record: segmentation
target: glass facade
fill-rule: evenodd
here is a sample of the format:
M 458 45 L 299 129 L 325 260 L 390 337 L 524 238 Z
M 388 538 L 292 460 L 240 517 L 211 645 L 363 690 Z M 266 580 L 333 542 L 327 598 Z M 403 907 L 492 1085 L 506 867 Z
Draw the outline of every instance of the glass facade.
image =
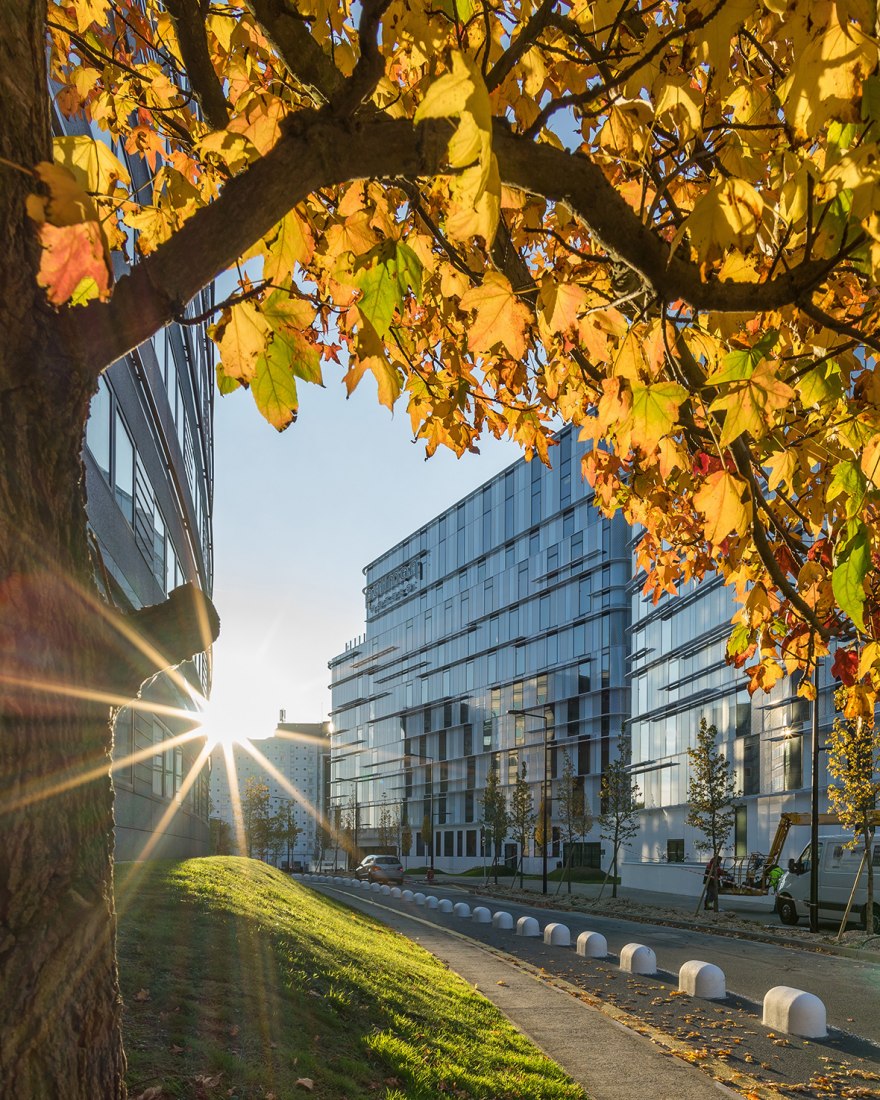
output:
M 685 824 L 690 767 L 686 749 L 694 744 L 701 717 L 717 727 L 720 750 L 733 763 L 739 807 L 727 854 L 746 861 L 752 853 L 767 853 L 782 812 L 809 812 L 811 777 L 811 704 L 797 695 L 793 680 L 785 678 L 768 694 L 749 696 L 743 671 L 726 664 L 726 644 L 736 606 L 731 592 L 716 577 L 686 586 L 676 598 L 664 594 L 656 605 L 642 593 L 643 577 L 634 579 L 631 589 L 631 644 L 630 661 L 632 754 L 644 805 L 639 832 L 626 857 L 643 864 L 702 860 L 705 856 L 695 847 L 700 835 Z M 819 705 L 820 745 L 833 718 L 833 703 L 828 668 L 822 668 Z M 823 812 L 826 808 L 827 774 L 822 753 L 818 775 Z M 804 846 L 803 834 L 792 833 L 785 857 Z
M 568 754 L 593 809 L 598 811 L 598 785 L 629 712 L 626 660 L 629 624 L 628 588 L 632 573 L 628 528 L 621 521 L 608 522 L 592 507 L 590 491 L 579 475 L 579 456 L 572 429 L 563 430 L 552 453 L 553 470 L 536 462 L 518 462 L 366 567 L 366 633 L 331 662 L 333 724 L 331 802 L 344 806 L 357 799 L 361 849 L 370 850 L 383 800 L 394 802 L 416 836 L 412 854 L 421 857 L 433 850 L 436 865 L 452 869 L 478 864 L 483 854 L 480 800 L 489 767 L 497 767 L 502 784 L 508 788 L 524 763 L 537 810 L 546 771 L 553 822 L 553 788 Z M 531 843 L 525 854 L 527 862 L 541 856 Z

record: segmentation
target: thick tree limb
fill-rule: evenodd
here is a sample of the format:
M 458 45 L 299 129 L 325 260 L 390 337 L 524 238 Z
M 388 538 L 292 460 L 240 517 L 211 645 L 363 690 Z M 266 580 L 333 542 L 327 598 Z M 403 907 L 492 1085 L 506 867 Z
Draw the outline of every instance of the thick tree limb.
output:
M 449 125 L 433 119 L 417 128 L 408 120 L 377 116 L 354 123 L 339 119 L 328 109 L 299 112 L 290 119 L 284 136 L 268 154 L 228 183 L 219 199 L 197 212 L 172 238 L 120 280 L 110 303 L 92 303 L 85 309 L 68 311 L 63 322 L 81 360 L 98 372 L 172 320 L 195 293 L 232 264 L 294 206 L 319 188 L 360 179 L 390 180 L 435 175 L 444 170 Z M 812 260 L 759 285 L 716 280 L 704 281 L 697 266 L 672 254 L 668 244 L 643 223 L 590 159 L 516 136 L 503 122 L 496 122 L 493 141 L 502 182 L 567 205 L 587 226 L 597 243 L 634 270 L 661 301 L 683 300 L 695 309 L 729 312 L 754 311 L 757 299 L 764 311 L 800 301 L 825 277 L 836 261 Z
M 117 620 L 110 618 L 107 624 L 107 688 L 134 695 L 142 683 L 160 671 L 175 666 L 210 647 L 219 634 L 220 621 L 211 599 L 194 584 L 188 583 L 173 590 L 163 603 L 142 608 Z
M 511 44 L 486 76 L 486 86 L 490 92 L 503 82 L 515 66 L 535 42 L 548 23 L 558 0 L 544 0 Z
M 165 5 L 174 23 L 182 57 L 192 89 L 201 104 L 205 117 L 214 129 L 225 129 L 229 120 L 229 106 L 209 54 L 205 30 L 203 5 L 197 0 L 166 0 Z

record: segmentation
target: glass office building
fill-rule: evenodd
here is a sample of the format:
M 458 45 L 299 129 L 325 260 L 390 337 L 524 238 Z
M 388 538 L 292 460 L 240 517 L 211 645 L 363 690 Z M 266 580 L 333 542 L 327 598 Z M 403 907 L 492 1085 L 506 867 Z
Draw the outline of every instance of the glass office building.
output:
M 726 663 L 726 645 L 736 607 L 732 593 L 717 577 L 687 585 L 676 598 L 664 594 L 656 606 L 641 592 L 643 577 L 632 583 L 630 674 L 632 713 L 631 725 L 633 759 L 644 805 L 638 836 L 633 841 L 626 858 L 643 865 L 686 862 L 706 859 L 696 846 L 700 834 L 685 824 L 690 771 L 687 750 L 694 743 L 701 717 L 718 728 L 718 746 L 733 765 L 738 791 L 735 827 L 727 852 L 745 862 L 753 852 L 767 853 L 782 812 L 809 812 L 811 781 L 811 704 L 797 695 L 792 679 L 783 678 L 768 695 L 760 691 L 750 698 L 745 673 Z M 823 668 L 819 703 L 820 745 L 833 719 L 833 701 L 828 668 Z M 793 831 L 784 855 L 799 853 L 808 840 L 805 832 Z M 827 774 L 823 754 L 818 777 L 823 811 L 826 807 Z
M 432 851 L 436 866 L 452 870 L 478 865 L 483 857 L 480 798 L 491 766 L 509 791 L 524 763 L 537 811 L 547 774 L 553 861 L 564 858 L 554 798 L 567 753 L 589 804 L 597 812 L 599 776 L 613 754 L 629 709 L 626 673 L 631 565 L 628 527 L 621 521 L 608 522 L 592 507 L 591 492 L 580 476 L 580 447 L 567 427 L 552 452 L 553 469 L 520 460 L 366 567 L 366 631 L 330 662 L 332 695 L 331 803 L 356 816 L 360 850 L 376 850 L 381 806 L 392 804 L 415 835 L 412 856 L 422 862 Z M 596 829 L 575 854 L 578 861 L 599 865 L 600 845 Z M 535 869 L 541 852 L 529 843 L 525 867 Z M 520 855 L 509 841 L 502 855 L 512 860 Z
M 160 602 L 179 584 L 193 582 L 210 595 L 213 582 L 212 519 L 213 475 L 213 353 L 203 324 L 172 324 L 112 366 L 103 375 L 91 407 L 83 452 L 89 526 L 94 552 L 96 582 L 111 605 L 127 611 Z M 193 722 L 170 716 L 165 708 L 194 709 L 191 693 L 168 675 L 159 676 L 143 689 L 142 699 L 157 703 L 157 712 L 124 709 L 116 721 L 114 752 L 116 859 L 137 859 L 149 842 L 152 854 L 177 858 L 209 852 L 208 766 L 191 782 L 188 777 L 204 742 L 200 739 L 167 748 L 162 742 L 193 727 Z M 178 669 L 194 690 L 207 697 L 210 690 L 210 657 L 203 653 Z M 115 153 L 126 162 L 135 188 L 146 188 L 150 177 L 144 162 L 116 147 Z M 207 288 L 185 310 L 191 316 L 201 315 L 213 303 L 213 288 Z M 123 256 L 113 253 L 117 278 L 128 270 Z M 119 765 L 134 753 L 145 753 L 152 745 L 156 751 L 144 759 Z M 156 846 L 150 839 L 158 825 L 163 836 Z M 127 251 L 134 256 L 134 230 Z

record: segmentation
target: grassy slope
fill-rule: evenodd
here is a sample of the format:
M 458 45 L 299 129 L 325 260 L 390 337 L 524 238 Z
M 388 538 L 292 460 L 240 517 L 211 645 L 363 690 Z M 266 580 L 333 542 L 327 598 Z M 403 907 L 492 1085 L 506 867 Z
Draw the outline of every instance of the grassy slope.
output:
M 119 950 L 131 1095 L 159 1085 L 168 1097 L 288 1098 L 300 1095 L 343 1100 L 384 1097 L 388 1100 L 435 1100 L 440 1096 L 533 1100 L 583 1100 L 583 1092 L 507 1023 L 492 1005 L 422 949 L 367 918 L 319 896 L 259 862 L 230 857 L 120 867 L 117 872 L 120 913 Z M 312 1079 L 314 1090 L 295 1085 L 298 1078 Z

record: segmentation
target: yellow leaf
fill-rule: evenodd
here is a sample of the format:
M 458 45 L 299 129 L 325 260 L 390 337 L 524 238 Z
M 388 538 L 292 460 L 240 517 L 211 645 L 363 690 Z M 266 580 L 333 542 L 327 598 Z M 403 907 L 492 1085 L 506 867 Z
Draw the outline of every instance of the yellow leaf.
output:
M 862 80 L 877 66 L 877 48 L 856 24 L 846 19 L 833 3 L 821 6 L 828 22 L 823 31 L 815 31 L 798 57 L 789 76 L 780 86 L 778 91 L 787 119 L 792 123 L 799 138 L 806 139 L 816 134 L 829 119 L 857 121 Z
M 296 419 L 298 404 L 296 385 L 287 349 L 282 341 L 275 337 L 256 361 L 254 373 L 250 383 L 251 392 L 258 409 L 268 422 L 279 431 L 283 431 Z
M 685 233 L 689 233 L 691 244 L 701 262 L 710 262 L 732 246 L 743 252 L 751 246 L 758 231 L 764 207 L 762 196 L 746 181 L 732 177 L 722 181 L 716 181 L 698 201 L 675 235 L 673 247 L 677 246 Z
M 679 384 L 671 382 L 663 382 L 652 385 L 646 385 L 634 380 L 631 384 L 632 394 L 632 422 L 631 441 L 633 445 L 640 446 L 646 454 L 653 454 L 661 438 L 671 433 L 676 426 L 678 409 L 688 395 L 687 390 Z
M 776 424 L 775 413 L 789 406 L 796 396 L 795 391 L 779 379 L 776 372 L 778 365 L 765 360 L 757 366 L 749 377 L 735 381 L 725 388 L 725 393 L 711 402 L 710 411 L 725 413 L 719 446 L 725 447 L 745 432 L 758 439 L 766 435 Z M 711 386 L 711 378 L 707 381 Z
M 732 532 L 739 534 L 744 533 L 750 520 L 750 506 L 743 505 L 744 482 L 725 470 L 718 470 L 708 476 L 704 484 L 694 495 L 694 505 L 705 516 L 704 531 L 707 541 L 714 546 L 718 546 Z
M 219 322 L 209 328 L 208 333 L 218 346 L 224 373 L 227 377 L 250 382 L 255 375 L 257 361 L 264 352 L 270 333 L 270 326 L 252 301 L 243 301 L 225 309 Z
M 661 124 L 678 130 L 682 141 L 688 141 L 701 132 L 701 106 L 704 101 L 704 95 L 691 86 L 689 78 L 684 76 L 679 78 L 665 77 L 655 108 L 655 117 Z
M 527 305 L 518 298 L 507 279 L 499 273 L 490 270 L 485 276 L 482 285 L 471 289 L 461 298 L 460 306 L 463 311 L 476 311 L 476 315 L 468 329 L 468 349 L 475 352 L 490 352 L 500 343 L 506 348 L 513 359 L 523 359 L 528 345 L 527 331 L 531 320 L 531 314 Z
M 579 311 L 584 308 L 587 298 L 584 288 L 574 283 L 557 282 L 550 277 L 542 283 L 539 298 L 541 309 L 540 317 L 548 332 L 552 334 L 574 332 L 577 328 Z
M 264 259 L 263 276 L 271 283 L 282 282 L 289 279 L 296 263 L 307 264 L 314 253 L 314 240 L 309 225 L 293 210 L 291 210 L 264 240 L 268 246 Z
M 74 175 L 85 190 L 102 195 L 110 195 L 119 183 L 130 186 L 130 176 L 126 168 L 104 143 L 88 136 L 79 135 L 53 138 L 53 160 L 64 167 Z
M 493 154 L 490 158 L 490 169 L 488 178 L 484 184 L 482 170 L 479 166 L 465 171 L 453 181 L 451 190 L 452 200 L 446 224 L 448 235 L 454 241 L 466 242 L 475 236 L 481 236 L 489 247 L 492 243 L 497 229 L 500 211 L 500 181 L 496 159 Z

